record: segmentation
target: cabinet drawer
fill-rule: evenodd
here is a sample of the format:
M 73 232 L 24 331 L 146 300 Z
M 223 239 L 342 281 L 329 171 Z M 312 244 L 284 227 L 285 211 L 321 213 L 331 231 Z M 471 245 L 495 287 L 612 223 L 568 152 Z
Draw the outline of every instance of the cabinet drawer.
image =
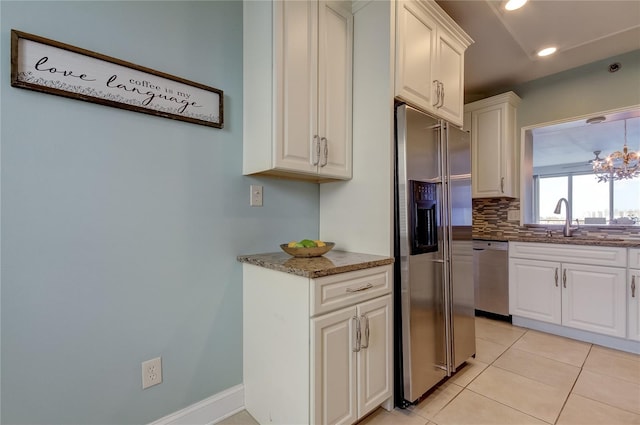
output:
M 509 258 L 522 258 L 580 264 L 595 265 L 618 267 L 627 267 L 627 259 L 626 248 L 605 247 L 578 245 L 565 245 L 549 243 L 532 243 L 510 242 L 509 247 Z
M 312 287 L 310 301 L 310 312 L 313 316 L 351 305 L 386 294 L 391 292 L 393 266 L 378 267 L 314 279 L 311 282 Z
M 633 248 L 629 248 L 628 253 L 628 267 L 634 269 L 640 269 L 640 249 Z

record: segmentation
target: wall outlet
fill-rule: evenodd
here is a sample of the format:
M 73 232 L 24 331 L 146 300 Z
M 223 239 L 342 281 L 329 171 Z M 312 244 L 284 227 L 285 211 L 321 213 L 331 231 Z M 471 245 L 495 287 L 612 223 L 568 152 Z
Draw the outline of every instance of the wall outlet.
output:
M 259 185 L 250 185 L 250 206 L 259 207 L 259 206 L 263 206 L 263 186 Z
M 508 213 L 508 221 L 519 221 L 520 219 L 520 211 L 519 209 L 517 210 L 509 210 Z
M 159 384 L 162 382 L 162 363 L 161 356 L 153 359 L 142 362 L 142 388 L 145 389 L 151 386 Z

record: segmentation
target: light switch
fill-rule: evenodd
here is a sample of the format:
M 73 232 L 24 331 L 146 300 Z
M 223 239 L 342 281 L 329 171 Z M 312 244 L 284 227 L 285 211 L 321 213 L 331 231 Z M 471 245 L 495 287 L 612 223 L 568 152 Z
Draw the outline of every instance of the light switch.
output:
M 250 206 L 256 207 L 260 207 L 263 206 L 263 186 L 259 185 L 250 185 Z

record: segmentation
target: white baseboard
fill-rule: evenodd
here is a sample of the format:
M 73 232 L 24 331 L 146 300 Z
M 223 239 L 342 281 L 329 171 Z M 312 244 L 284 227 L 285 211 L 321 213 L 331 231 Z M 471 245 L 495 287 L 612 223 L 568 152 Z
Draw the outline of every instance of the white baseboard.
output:
M 235 414 L 244 409 L 244 386 L 240 384 L 226 390 L 155 421 L 148 425 L 212 425 L 226 418 Z

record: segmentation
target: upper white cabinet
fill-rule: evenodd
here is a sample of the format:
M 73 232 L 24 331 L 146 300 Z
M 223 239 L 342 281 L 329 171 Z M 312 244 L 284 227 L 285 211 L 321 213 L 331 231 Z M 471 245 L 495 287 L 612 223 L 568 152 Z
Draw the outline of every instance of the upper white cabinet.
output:
M 514 198 L 518 197 L 517 173 L 516 166 L 517 122 L 516 111 L 521 99 L 513 91 L 465 105 L 466 116 L 470 118 L 471 143 L 472 151 L 472 198 L 505 197 Z
M 458 126 L 463 125 L 464 99 L 464 52 L 473 40 L 433 1 L 397 1 L 396 20 L 395 96 L 422 110 L 449 121 Z
M 352 66 L 353 20 L 350 2 L 304 1 L 244 1 L 243 58 L 244 115 L 243 120 L 243 174 L 260 174 L 319 181 L 342 179 L 350 179 L 352 174 Z

